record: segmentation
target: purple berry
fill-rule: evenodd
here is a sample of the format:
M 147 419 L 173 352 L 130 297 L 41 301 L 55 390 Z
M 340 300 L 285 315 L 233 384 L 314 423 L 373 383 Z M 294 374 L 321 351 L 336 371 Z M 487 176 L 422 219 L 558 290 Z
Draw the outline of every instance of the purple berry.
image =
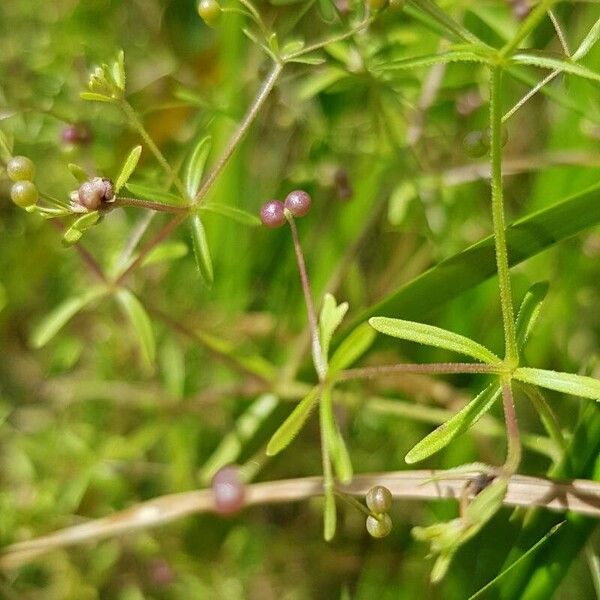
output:
M 114 198 L 114 189 L 111 181 L 105 178 L 95 177 L 90 181 L 84 182 L 80 187 L 77 194 L 78 202 L 81 206 L 90 211 L 98 210 L 103 203 L 113 202 Z
M 260 213 L 261 220 L 264 225 L 270 228 L 277 228 L 283 226 L 286 220 L 284 212 L 284 207 L 283 203 L 277 200 L 270 200 L 262 206 Z
M 76 144 L 87 145 L 91 140 L 91 134 L 88 128 L 82 124 L 69 124 L 63 128 L 61 135 L 62 141 L 68 144 L 78 145 Z
M 284 205 L 289 212 L 296 217 L 303 217 L 309 212 L 311 204 L 311 198 L 309 194 L 301 190 L 294 190 L 288 194 L 285 200 Z
M 245 492 L 244 483 L 241 477 L 239 469 L 235 466 L 228 466 L 219 470 L 212 479 L 212 487 L 216 512 L 222 515 L 228 515 L 238 512 L 244 505 Z

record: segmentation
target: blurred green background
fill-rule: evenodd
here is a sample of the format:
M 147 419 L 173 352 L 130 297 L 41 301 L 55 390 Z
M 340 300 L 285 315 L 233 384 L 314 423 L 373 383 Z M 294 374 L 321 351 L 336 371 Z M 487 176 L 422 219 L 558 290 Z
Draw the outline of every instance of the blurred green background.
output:
M 205 219 L 215 267 L 215 285 L 208 291 L 198 278 L 185 227 L 170 237 L 176 259 L 145 266 L 129 281 L 144 303 L 192 331 L 226 340 L 225 358 L 152 314 L 159 352 L 155 369 L 144 368 L 132 328 L 109 298 L 76 316 L 45 349 L 32 349 L 31 330 L 60 302 L 91 287 L 94 278 L 74 250 L 63 248 L 53 225 L 12 205 L 8 179 L 0 174 L 0 545 L 5 545 L 108 514 L 145 499 L 200 487 L 207 462 L 259 396 L 257 382 L 229 364 L 231 357 L 259 356 L 279 369 L 299 364 L 301 381 L 313 382 L 308 353 L 297 356 L 306 316 L 288 231 L 244 227 L 212 214 Z M 484 67 L 453 65 L 446 67 L 415 141 L 419 104 L 430 70 L 408 71 L 386 78 L 373 74 L 376 61 L 437 51 L 440 36 L 407 13 L 385 10 L 365 35 L 328 47 L 325 64 L 288 67 L 212 193 L 211 199 L 256 213 L 262 203 L 301 186 L 313 195 L 313 210 L 298 225 L 316 298 L 334 275 L 339 277 L 336 298 L 350 302 L 350 319 L 434 264 L 490 234 L 489 187 L 479 168 L 486 160 L 467 156 L 463 136 L 487 125 L 487 77 Z M 248 23 L 238 15 L 226 14 L 215 30 L 204 26 L 192 1 L 118 0 L 16 0 L 0 4 L 0 129 L 14 139 L 14 150 L 35 160 L 39 189 L 63 198 L 77 186 L 66 167 L 70 161 L 114 179 L 130 148 L 140 142 L 115 107 L 79 100 L 90 70 L 125 50 L 129 99 L 172 164 L 179 167 L 202 131 L 214 136 L 210 162 L 215 160 L 266 75 L 270 60 L 241 31 Z M 431 587 L 425 546 L 413 542 L 409 529 L 456 516 L 456 503 L 395 502 L 393 533 L 383 541 L 368 538 L 361 513 L 341 506 L 337 537 L 330 545 L 322 541 L 320 499 L 309 502 L 253 508 L 228 521 L 209 515 L 191 517 L 154 530 L 52 554 L 0 576 L 0 596 L 10 599 L 155 599 L 465 598 L 500 572 L 500 555 L 510 544 L 507 509 L 459 553 L 445 582 Z M 598 86 L 566 76 L 553 83 L 554 98 L 538 94 L 509 121 L 505 158 L 517 171 L 505 179 L 508 221 L 548 206 L 599 181 L 600 118 Z M 516 303 L 535 280 L 549 280 L 550 292 L 527 355 L 531 365 L 599 376 L 600 233 L 597 228 L 557 245 L 513 270 Z M 394 401 L 454 411 L 481 388 L 481 376 L 406 377 L 346 386 L 353 400 L 338 409 L 356 472 L 404 469 L 404 455 L 433 425 L 393 413 Z M 321 473 L 318 421 L 314 418 L 287 452 L 267 461 L 263 444 L 290 409 L 284 399 L 230 459 L 251 465 L 257 482 Z M 422 318 L 473 338 L 502 353 L 502 331 L 496 280 L 492 279 Z M 283 41 L 301 38 L 310 43 L 344 30 L 345 20 L 363 9 L 352 4 L 338 14 L 328 2 L 271 0 L 256 6 Z M 490 44 L 499 45 L 518 25 L 506 1 L 460 0 L 442 4 Z M 133 208 L 114 211 L 82 242 L 107 270 L 113 267 L 145 214 Z M 499 464 L 505 450 L 503 437 L 468 433 L 426 464 L 440 469 L 478 460 Z M 556 9 L 574 48 L 600 15 L 598 3 L 564 2 Z M 446 360 L 445 352 L 388 342 L 379 344 L 363 363 Z M 575 551 L 556 598 L 595 598 L 585 559 Z M 573 431 L 579 417 L 581 400 L 547 393 L 565 431 Z M 521 472 L 542 475 L 552 463 L 542 452 L 526 451 Z M 522 431 L 543 436 L 543 430 L 529 404 L 520 400 L 518 410 Z M 561 52 L 549 20 L 537 30 L 531 44 Z M 61 140 L 66 125 L 77 123 L 90 135 L 92 143 L 72 145 Z M 165 183 L 156 161 L 145 149 L 138 170 L 144 178 Z M 528 86 L 507 77 L 506 110 L 528 90 Z M 585 58 L 587 67 L 600 69 L 600 45 Z M 166 219 L 158 214 L 149 225 L 153 231 Z M 500 406 L 492 414 L 501 422 Z

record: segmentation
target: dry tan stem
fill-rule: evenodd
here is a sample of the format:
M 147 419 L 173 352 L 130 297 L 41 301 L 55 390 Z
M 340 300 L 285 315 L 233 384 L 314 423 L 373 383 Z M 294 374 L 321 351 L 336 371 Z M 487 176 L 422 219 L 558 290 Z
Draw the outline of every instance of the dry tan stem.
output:
M 0 569 L 10 569 L 23 565 L 52 550 L 130 533 L 147 528 L 154 527 L 197 513 L 210 512 L 214 510 L 211 490 L 199 490 L 164 496 L 138 504 L 115 514 L 83 524 L 66 528 L 45 536 L 5 547 L 0 554 Z M 543 478 L 515 475 L 510 478 L 504 504 L 509 506 L 532 507 L 536 506 L 559 511 L 568 510 L 595 517 L 600 517 L 600 483 L 586 480 L 558 481 Z M 452 499 L 459 500 L 466 486 L 478 473 L 471 474 L 428 470 L 417 470 L 357 475 L 351 484 L 337 488 L 348 495 L 363 496 L 375 483 L 389 488 L 395 498 L 424 500 L 437 499 Z M 322 494 L 323 482 L 321 477 L 304 478 L 253 484 L 247 487 L 246 502 L 247 506 L 290 502 L 302 500 Z

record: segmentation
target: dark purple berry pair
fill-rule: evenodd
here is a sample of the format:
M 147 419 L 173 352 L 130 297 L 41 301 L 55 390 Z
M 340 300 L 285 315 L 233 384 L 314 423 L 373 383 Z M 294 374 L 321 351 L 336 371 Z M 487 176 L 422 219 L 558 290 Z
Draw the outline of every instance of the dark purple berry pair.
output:
M 294 190 L 287 195 L 284 202 L 277 200 L 270 200 L 262 206 L 260 213 L 260 217 L 263 224 L 270 228 L 278 228 L 285 224 L 286 220 L 286 209 L 293 217 L 303 217 L 309 212 L 311 204 L 311 198 L 309 194 L 302 190 Z

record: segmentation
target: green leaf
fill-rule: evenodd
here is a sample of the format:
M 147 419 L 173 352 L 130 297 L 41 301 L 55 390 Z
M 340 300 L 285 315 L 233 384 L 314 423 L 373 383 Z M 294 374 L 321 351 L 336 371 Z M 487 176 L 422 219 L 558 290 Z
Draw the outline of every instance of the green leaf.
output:
M 331 541 L 335 535 L 336 527 L 336 521 L 337 517 L 336 512 L 335 496 L 332 490 L 326 487 L 325 492 L 324 517 L 324 537 L 325 541 Z
M 108 96 L 101 94 L 93 92 L 80 92 L 80 98 L 84 100 L 101 102 L 110 103 L 114 102 L 114 99 Z
M 221 204 L 207 204 L 201 206 L 200 210 L 215 213 L 247 226 L 260 226 L 261 222 L 258 216 L 240 209 Z
M 352 480 L 353 471 L 351 461 L 344 441 L 334 416 L 333 407 L 332 389 L 329 387 L 323 390 L 320 407 L 321 413 L 321 422 L 323 441 L 327 446 L 334 468 L 339 479 L 344 483 L 348 483 Z
M 213 270 L 211 257 L 209 247 L 207 241 L 205 230 L 199 216 L 195 214 L 190 217 L 190 224 L 195 258 L 198 269 L 202 279 L 206 286 L 210 288 L 213 282 Z
M 309 393 L 295 408 L 273 435 L 270 440 L 267 446 L 266 453 L 269 457 L 277 454 L 287 447 L 300 431 L 310 415 L 319 398 L 320 391 L 320 387 L 314 387 Z
M 36 326 L 31 336 L 31 343 L 34 348 L 40 348 L 47 344 L 70 319 L 92 302 L 106 293 L 106 288 L 98 286 L 93 288 L 85 294 L 68 299 L 57 307 Z
M 141 266 L 147 266 L 167 261 L 175 260 L 188 254 L 188 247 L 184 242 L 178 241 L 168 241 L 155 247 L 148 253 Z
M 124 163 L 120 173 L 115 184 L 115 193 L 119 192 L 121 188 L 125 185 L 137 166 L 142 150 L 142 146 L 138 145 L 132 149 Z
M 493 236 L 489 236 L 459 253 L 445 260 L 397 289 L 377 304 L 372 306 L 358 315 L 347 332 L 360 325 L 373 316 L 384 314 L 401 314 L 408 319 L 421 319 L 443 305 L 496 274 L 496 265 Z M 561 241 L 588 229 L 600 222 L 600 185 L 596 185 L 554 205 L 527 216 L 508 226 L 506 233 L 510 266 L 516 265 Z
M 572 395 L 600 401 L 600 380 L 591 377 L 542 369 L 522 367 L 517 369 L 514 373 L 514 378 L 527 383 Z
M 376 335 L 375 331 L 366 323 L 356 328 L 339 346 L 334 353 L 329 363 L 329 374 L 334 374 L 350 366 L 366 352 L 372 344 L 375 339 Z
M 172 397 L 179 399 L 183 398 L 185 390 L 185 355 L 180 345 L 174 342 L 172 338 L 168 338 L 161 346 L 159 355 L 163 384 L 165 388 Z
M 199 140 L 190 156 L 185 172 L 184 181 L 187 192 L 192 199 L 195 197 L 198 191 L 204 170 L 207 158 L 211 148 L 211 136 L 204 136 Z
M 62 244 L 67 247 L 71 246 L 75 244 L 80 240 L 83 235 L 82 231 L 72 225 L 72 226 L 67 229 L 63 234 L 62 239 Z
M 116 296 L 126 315 L 129 319 L 137 334 L 143 357 L 147 365 L 151 367 L 154 363 L 155 357 L 155 340 L 151 322 L 143 306 L 137 298 L 128 289 L 119 289 Z
M 597 42 L 600 38 L 600 17 L 594 24 L 582 42 L 573 55 L 571 60 L 577 61 L 584 57 L 591 49 Z
M 306 54 L 308 55 L 302 55 L 294 58 L 286 59 L 286 62 L 293 63 L 310 65 L 314 66 L 323 64 L 327 61 L 321 56 L 315 55 Z
M 99 211 L 93 211 L 82 215 L 73 222 L 72 227 L 82 232 L 86 231 L 98 222 L 101 216 Z
M 489 63 L 489 58 L 483 54 L 480 54 L 471 50 L 463 49 L 455 49 L 433 54 L 424 55 L 386 62 L 378 66 L 378 69 L 385 72 L 431 66 L 435 64 L 445 64 L 455 62 L 466 62 Z
M 338 478 L 343 484 L 347 484 L 351 482 L 353 475 L 353 469 L 349 453 L 344 439 L 336 423 L 336 432 L 337 440 L 335 446 L 331 453 L 331 458 Z
M 513 56 L 511 60 L 515 63 L 534 66 L 559 71 L 595 81 L 600 82 L 600 74 L 594 72 L 587 68 L 566 59 L 545 54 L 530 52 L 521 52 Z
M 530 287 L 525 296 L 520 307 L 516 323 L 516 329 L 517 345 L 520 351 L 523 349 L 534 327 L 538 317 L 549 287 L 548 282 L 537 282 Z
M 483 346 L 467 337 L 433 326 L 415 322 L 383 317 L 374 317 L 369 320 L 369 324 L 377 331 L 386 335 L 448 350 L 467 355 L 486 363 L 497 364 L 501 362 L 500 358 Z
M 447 446 L 450 442 L 473 426 L 493 405 L 501 394 L 501 390 L 497 383 L 492 383 L 486 388 L 474 399 L 457 413 L 414 446 L 406 455 L 405 460 L 409 465 L 423 460 Z
M 69 163 L 68 168 L 71 173 L 78 182 L 83 183 L 91 179 L 84 169 L 77 165 L 73 163 Z
M 180 197 L 150 185 L 142 183 L 132 182 L 128 182 L 125 187 L 135 195 L 147 200 L 151 200 L 173 206 L 185 206 L 186 202 Z
M 240 456 L 245 446 L 255 435 L 264 422 L 275 410 L 279 404 L 278 398 L 272 394 L 263 394 L 256 399 L 242 414 L 236 421 L 234 428 L 223 437 L 215 450 L 200 470 L 199 477 L 201 482 L 206 485 L 210 482 L 217 471 L 227 464 L 235 463 Z
M 319 329 L 320 339 L 324 360 L 327 360 L 330 342 L 333 334 L 342 321 L 349 307 L 346 301 L 338 306 L 335 298 L 331 294 L 327 293 L 324 298 L 319 320 Z
M 126 81 L 125 65 L 124 56 L 124 51 L 121 49 L 118 55 L 117 60 L 113 65 L 112 74 L 114 81 L 121 91 L 125 91 Z

